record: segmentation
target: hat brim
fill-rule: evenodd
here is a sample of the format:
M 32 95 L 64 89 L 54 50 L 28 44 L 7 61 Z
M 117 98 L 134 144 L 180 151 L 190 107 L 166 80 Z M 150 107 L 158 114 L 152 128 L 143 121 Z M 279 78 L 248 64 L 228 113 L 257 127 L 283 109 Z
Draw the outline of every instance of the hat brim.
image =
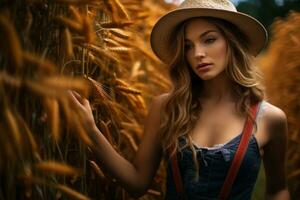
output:
M 191 18 L 198 17 L 212 17 L 222 19 L 230 22 L 235 25 L 247 36 L 249 40 L 249 44 L 250 52 L 255 56 L 264 48 L 267 42 L 267 32 L 263 25 L 258 21 L 254 18 L 248 15 L 243 13 L 223 10 L 206 8 L 185 8 L 181 9 L 175 10 L 168 13 L 159 19 L 152 29 L 150 41 L 152 49 L 157 56 L 164 62 L 167 63 L 171 61 L 171 56 L 169 50 L 169 45 L 170 37 L 172 33 L 176 28 L 180 24 L 186 20 Z

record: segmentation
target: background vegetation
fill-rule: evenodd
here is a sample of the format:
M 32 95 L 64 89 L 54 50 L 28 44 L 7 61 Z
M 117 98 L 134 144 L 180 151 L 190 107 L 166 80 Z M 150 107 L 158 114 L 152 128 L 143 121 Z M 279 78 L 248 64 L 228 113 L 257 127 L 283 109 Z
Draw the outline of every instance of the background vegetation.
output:
M 281 17 L 286 17 L 289 12 L 294 11 L 300 11 L 300 1 L 298 0 L 249 0 L 243 1 L 243 0 L 238 3 L 237 8 L 240 11 L 248 14 L 254 17 L 267 27 L 270 32 L 270 26 L 276 18 Z

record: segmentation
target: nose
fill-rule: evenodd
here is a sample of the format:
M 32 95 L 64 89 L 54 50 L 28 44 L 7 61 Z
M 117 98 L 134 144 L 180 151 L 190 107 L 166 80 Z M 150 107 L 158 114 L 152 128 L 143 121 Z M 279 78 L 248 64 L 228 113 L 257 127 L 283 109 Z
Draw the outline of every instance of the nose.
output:
M 196 58 L 202 58 L 206 56 L 206 53 L 204 48 L 200 45 L 196 45 L 195 47 L 194 56 Z

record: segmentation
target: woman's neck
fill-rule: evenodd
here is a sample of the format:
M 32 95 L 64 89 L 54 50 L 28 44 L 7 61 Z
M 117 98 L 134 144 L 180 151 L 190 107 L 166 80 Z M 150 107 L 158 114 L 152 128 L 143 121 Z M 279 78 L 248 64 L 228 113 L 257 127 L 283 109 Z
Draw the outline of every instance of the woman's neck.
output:
M 203 82 L 203 92 L 201 96 L 206 100 L 208 100 L 212 102 L 215 102 L 234 101 L 235 97 L 233 89 L 233 85 L 232 81 L 228 78 L 226 74 L 225 73 L 213 79 L 209 80 Z

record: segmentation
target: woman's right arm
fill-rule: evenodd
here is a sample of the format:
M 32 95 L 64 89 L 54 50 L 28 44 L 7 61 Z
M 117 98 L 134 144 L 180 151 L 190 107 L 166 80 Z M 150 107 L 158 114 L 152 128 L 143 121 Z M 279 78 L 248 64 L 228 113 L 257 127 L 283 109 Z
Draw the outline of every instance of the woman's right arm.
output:
M 110 175 L 113 178 L 133 196 L 137 197 L 142 195 L 145 193 L 152 182 L 160 163 L 162 156 L 162 150 L 158 135 L 160 124 L 160 117 L 161 107 L 167 96 L 166 94 L 155 98 L 150 108 L 144 124 L 144 134 L 133 162 L 130 162 L 121 156 L 111 145 L 98 129 L 95 124 L 94 121 L 88 100 L 84 99 L 78 100 L 78 95 L 76 98 L 73 94 L 73 99 L 77 105 L 88 115 L 88 118 L 93 120 L 89 133 L 94 143 L 95 144 L 91 147 L 101 165 Z

